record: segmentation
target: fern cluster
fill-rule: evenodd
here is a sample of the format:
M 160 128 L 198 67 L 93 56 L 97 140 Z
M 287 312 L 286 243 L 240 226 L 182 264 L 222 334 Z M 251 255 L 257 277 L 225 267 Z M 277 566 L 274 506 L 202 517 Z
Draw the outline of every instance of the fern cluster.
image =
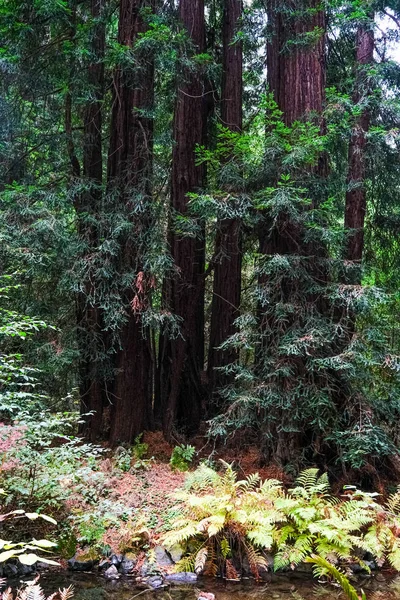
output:
M 178 569 L 222 575 L 230 579 L 240 577 L 247 564 L 255 578 L 259 578 L 261 569 L 268 570 L 268 552 L 273 558 L 274 569 L 294 569 L 312 555 L 316 555 L 334 565 L 357 562 L 368 571 L 367 566 L 360 557 L 367 552 L 373 555 L 380 565 L 386 560 L 396 569 L 400 571 L 400 491 L 393 494 L 384 506 L 375 501 L 375 494 L 367 494 L 349 485 L 344 495 L 339 498 L 332 495 L 326 473 L 319 477 L 318 469 L 308 469 L 301 473 L 292 489 L 286 490 L 280 481 L 269 479 L 262 481 L 258 474 L 253 474 L 242 480 L 238 480 L 232 465 L 223 462 L 224 470 L 221 474 L 204 465 L 188 476 L 186 488 L 176 494 L 183 507 L 184 516 L 176 520 L 164 540 L 167 547 L 179 544 L 188 550 L 178 565 Z
M 0 599 L 3 600 L 70 600 L 73 596 L 73 587 L 69 586 L 68 588 L 60 589 L 56 592 L 48 596 L 47 597 L 38 582 L 39 576 L 34 581 L 29 583 L 24 587 L 19 589 L 14 593 L 10 587 L 0 593 Z

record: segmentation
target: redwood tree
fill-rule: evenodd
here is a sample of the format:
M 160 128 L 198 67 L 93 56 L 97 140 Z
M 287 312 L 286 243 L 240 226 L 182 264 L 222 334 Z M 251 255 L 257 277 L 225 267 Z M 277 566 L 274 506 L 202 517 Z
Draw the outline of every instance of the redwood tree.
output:
M 163 336 L 160 342 L 159 366 L 160 370 L 160 401 L 164 433 L 170 438 L 175 425 L 182 426 L 188 431 L 196 430 L 200 421 L 202 397 L 202 388 L 200 376 L 204 360 L 204 274 L 205 252 L 203 236 L 191 237 L 183 235 L 176 231 L 176 218 L 188 216 L 188 194 L 202 187 L 204 180 L 204 168 L 196 164 L 196 147 L 204 141 L 205 112 L 204 83 L 200 72 L 193 68 L 186 68 L 178 85 L 174 116 L 173 135 L 174 142 L 172 164 L 171 191 L 171 230 L 169 238 L 170 248 L 175 265 L 175 275 L 167 279 L 164 288 L 164 306 L 180 319 L 181 335 L 174 339 Z M 189 36 L 196 53 L 205 52 L 204 0 L 180 0 L 179 17 Z
M 349 146 L 347 186 L 345 210 L 345 227 L 349 234 L 346 251 L 346 259 L 360 265 L 362 260 L 364 241 L 364 225 L 366 210 L 365 161 L 367 138 L 370 122 L 370 112 L 367 105 L 356 119 L 353 128 Z M 361 23 L 357 29 L 356 42 L 356 68 L 357 70 L 353 100 L 356 105 L 370 93 L 370 86 L 368 82 L 368 66 L 373 63 L 374 44 L 373 13 L 366 22 Z M 356 279 L 359 283 L 361 279 L 361 269 L 357 273 Z
M 146 232 L 150 226 L 152 156 L 153 150 L 153 121 L 148 115 L 153 106 L 154 90 L 154 64 L 151 56 L 139 55 L 135 67 L 123 64 L 116 70 L 113 80 L 113 106 L 111 120 L 111 133 L 108 160 L 108 193 L 114 196 L 130 225 L 128 233 L 122 233 L 119 242 L 121 247 L 118 267 L 122 276 L 122 295 L 125 320 L 120 329 L 114 364 L 115 370 L 112 395 L 110 442 L 115 443 L 121 441 L 130 442 L 151 423 L 152 384 L 151 353 L 149 337 L 141 322 L 141 312 L 147 307 L 149 274 L 143 272 L 143 257 L 145 250 Z M 147 26 L 143 19 L 143 9 L 147 7 L 154 9 L 154 0 L 120 0 L 118 43 L 129 48 L 134 47 L 140 33 L 144 32 Z
M 236 360 L 238 354 L 233 350 L 219 350 L 218 347 L 234 333 L 234 321 L 239 315 L 239 310 L 241 290 L 241 245 L 240 222 L 236 219 L 225 218 L 218 221 L 214 260 L 214 276 L 208 360 L 208 379 L 211 392 L 226 384 L 229 378 L 220 371 L 215 369 L 230 364 Z M 233 131 L 240 132 L 242 128 L 242 101 L 243 89 L 242 70 L 243 66 L 242 45 L 240 41 L 233 42 L 235 37 L 242 13 L 242 0 L 224 0 L 222 37 L 223 35 L 223 73 L 222 84 L 221 117 L 222 125 Z M 228 182 L 221 182 L 228 193 L 232 187 L 232 183 Z
M 294 203 L 289 211 L 278 204 L 279 213 L 272 226 L 268 218 L 264 220 L 260 232 L 260 252 L 272 259 L 285 255 L 289 257 L 287 264 L 298 269 L 298 275 L 293 278 L 293 273 L 283 267 L 280 278 L 276 277 L 277 284 L 272 276 L 260 275 L 260 290 L 267 289 L 268 303 L 260 305 L 260 324 L 264 346 L 259 349 L 258 367 L 261 375 L 266 361 L 277 374 L 272 385 L 276 406 L 272 414 L 266 415 L 270 457 L 282 464 L 295 460 L 299 456 L 302 443 L 298 422 L 301 418 L 298 397 L 312 395 L 316 375 L 307 372 L 307 355 L 284 352 L 285 340 L 292 338 L 302 344 L 309 336 L 309 328 L 319 302 L 310 284 L 312 279 L 318 282 L 317 288 L 326 277 L 317 258 L 325 253 L 319 244 L 306 242 L 305 217 L 305 208 Z M 325 14 L 318 0 L 291 1 L 271 0 L 268 6 L 269 41 L 267 47 L 267 73 L 269 87 L 279 108 L 282 112 L 285 124 L 290 126 L 296 121 L 312 121 L 317 123 L 322 134 L 324 127 L 322 116 L 325 95 Z M 316 205 L 311 186 L 312 180 L 326 174 L 326 157 L 322 155 L 316 167 L 303 166 L 303 184 Z M 290 308 L 284 318 L 272 305 Z M 302 270 L 308 270 L 307 277 L 302 281 Z M 297 214 L 296 218 L 291 217 L 290 210 Z
M 102 108 L 104 97 L 104 71 L 105 25 L 101 18 L 105 0 L 90 0 L 91 16 L 93 23 L 91 30 L 91 52 L 87 77 L 89 98 L 84 111 L 83 160 L 83 176 L 85 191 L 79 195 L 76 205 L 79 235 L 85 244 L 87 257 L 96 250 L 98 243 L 98 234 L 96 223 L 102 195 L 103 168 L 102 151 Z M 102 341 L 102 315 L 101 310 L 96 302 L 95 278 L 91 268 L 85 282 L 83 293 L 78 299 L 78 341 L 80 348 L 80 379 L 81 413 L 93 412 L 86 420 L 87 435 L 93 439 L 100 437 L 102 430 L 102 414 L 105 395 L 102 368 L 102 356 L 104 351 Z

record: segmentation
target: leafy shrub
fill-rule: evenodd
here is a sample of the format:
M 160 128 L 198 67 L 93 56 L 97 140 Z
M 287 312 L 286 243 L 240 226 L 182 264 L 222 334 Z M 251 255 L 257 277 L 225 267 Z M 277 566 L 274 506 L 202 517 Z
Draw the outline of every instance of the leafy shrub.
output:
M 171 531 L 165 535 L 165 544 L 170 547 L 184 543 L 189 550 L 177 567 L 184 570 L 206 571 L 214 575 L 218 573 L 231 578 L 242 569 L 245 556 L 253 574 L 258 579 L 261 568 L 267 568 L 265 550 L 274 555 L 274 569 L 294 568 L 315 553 L 335 565 L 341 562 L 358 562 L 367 570 L 369 569 L 359 557 L 361 550 L 372 553 L 382 565 L 386 558 L 394 568 L 400 570 L 400 491 L 392 495 L 385 506 L 378 505 L 373 494 L 365 493 L 349 486 L 345 494 L 341 499 L 333 497 L 329 492 L 329 484 L 326 474 L 319 477 L 317 469 L 309 469 L 301 473 L 294 488 L 286 491 L 280 482 L 273 479 L 261 480 L 258 474 L 249 475 L 245 480 L 238 481 L 232 466 L 224 462 L 225 472 L 221 475 L 211 468 L 202 465 L 188 477 L 185 489 L 174 495 L 182 504 L 184 517 L 176 519 L 171 525 Z
M 28 565 L 32 565 L 39 560 L 47 564 L 58 565 L 58 563 L 52 560 L 36 554 L 36 552 L 46 552 L 50 549 L 58 545 L 45 539 L 38 540 L 34 539 L 28 543 L 24 542 L 16 542 L 0 540 L 0 564 L 8 560 L 14 558 L 18 559 L 23 564 Z M 0 514 L 0 523 L 12 519 L 19 519 L 25 517 L 32 521 L 40 518 L 52 523 L 56 525 L 56 521 L 47 515 L 27 512 L 21 509 L 17 509 L 6 513 Z
M 180 471 L 187 471 L 191 462 L 192 462 L 195 452 L 195 447 L 190 445 L 184 445 L 182 444 L 175 447 L 172 452 L 170 462 L 171 467 Z

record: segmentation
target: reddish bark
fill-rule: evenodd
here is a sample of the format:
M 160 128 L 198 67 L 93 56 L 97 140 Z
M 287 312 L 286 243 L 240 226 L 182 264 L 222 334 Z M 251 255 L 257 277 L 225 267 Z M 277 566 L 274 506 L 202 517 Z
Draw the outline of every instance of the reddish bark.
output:
M 368 109 L 364 109 L 356 121 L 353 129 L 349 147 L 348 161 L 349 163 L 347 181 L 348 189 L 346 193 L 345 216 L 345 229 L 350 231 L 346 251 L 346 260 L 361 263 L 364 244 L 364 226 L 366 210 L 365 167 L 365 157 L 368 131 L 370 124 L 370 113 Z M 358 103 L 361 99 L 363 93 L 361 88 L 365 77 L 365 66 L 373 63 L 374 41 L 374 32 L 372 26 L 363 24 L 359 26 L 357 33 L 357 40 L 356 59 L 358 71 L 353 98 L 354 103 Z M 358 282 L 362 274 L 358 273 Z
M 270 0 L 268 10 L 270 36 L 267 48 L 267 67 L 269 87 L 283 115 L 284 122 L 290 126 L 296 121 L 310 120 L 319 123 L 321 133 L 325 132 L 322 114 L 325 97 L 325 14 L 321 7 L 319 0 L 305 0 L 301 3 L 291 0 L 283 4 L 282 0 Z M 324 256 L 325 249 L 315 244 L 306 244 L 304 238 L 304 229 L 300 224 L 293 222 L 287 215 L 281 214 L 271 236 L 268 225 L 260 231 L 260 252 L 266 254 L 309 255 L 310 272 L 320 281 L 326 279 L 326 274 L 312 257 Z M 272 448 L 269 448 L 271 458 L 282 464 L 292 461 L 299 455 L 301 444 L 300 434 L 284 432 L 288 417 L 287 411 L 283 410 L 275 415 L 276 425 L 272 424 Z M 268 320 L 260 306 L 260 326 L 264 333 L 264 344 L 275 343 L 275 339 L 267 340 L 266 332 L 270 331 L 272 336 L 282 326 Z M 296 284 L 289 278 L 280 282 L 281 302 L 289 302 L 292 295 L 297 293 Z M 323 177 L 327 174 L 327 158 L 323 154 L 312 172 L 312 176 Z M 300 359 L 292 361 L 293 373 L 298 373 L 300 377 L 304 375 L 304 363 Z M 315 298 L 310 298 L 310 304 L 319 301 Z M 261 286 L 266 283 L 264 278 L 260 278 Z M 290 328 L 290 323 L 286 322 L 286 327 Z M 313 198 L 315 203 L 319 198 Z
M 212 393 L 229 381 L 229 377 L 220 371 L 214 369 L 233 363 L 237 358 L 237 352 L 233 350 L 218 350 L 217 348 L 235 332 L 234 321 L 239 315 L 239 310 L 241 290 L 241 265 L 242 261 L 240 223 L 235 219 L 225 219 L 219 221 L 217 225 L 218 229 L 214 257 L 214 275 L 209 347 L 207 368 L 209 387 Z M 223 18 L 223 69 L 221 115 L 222 124 L 233 131 L 241 132 L 242 128 L 242 107 L 243 85 L 242 73 L 243 65 L 242 46 L 240 42 L 232 43 L 237 30 L 242 13 L 242 0 L 225 0 Z
M 274 94 L 275 99 L 284 116 L 285 123 L 290 124 L 296 120 L 304 118 L 311 112 L 321 116 L 325 95 L 325 27 L 325 14 L 323 10 L 315 10 L 322 4 L 317 0 L 306 0 L 299 8 L 299 3 L 293 0 L 285 3 L 284 13 L 281 0 L 270 0 L 268 14 L 269 25 L 271 37 L 267 49 L 267 67 L 269 88 Z M 300 9 L 302 14 L 286 18 L 290 8 L 294 12 Z M 307 42 L 306 36 L 313 34 L 313 41 Z
M 152 109 L 154 96 L 154 65 L 151 57 L 140 57 L 140 72 L 118 68 L 114 76 L 113 85 L 114 91 L 108 166 L 108 188 L 117 192 L 118 201 L 124 205 L 132 222 L 132 232 L 123 240 L 119 266 L 121 270 L 135 273 L 131 286 L 123 291 L 123 297 L 126 320 L 119 333 L 119 347 L 116 351 L 111 416 L 110 440 L 112 444 L 123 441 L 130 442 L 151 423 L 152 364 L 149 334 L 143 330 L 139 312 L 145 307 L 148 298 L 147 273 L 143 277 L 142 259 L 139 242 L 150 225 L 147 215 L 147 209 L 151 200 L 151 184 L 153 141 L 153 122 L 140 111 Z M 146 30 L 141 11 L 146 6 L 154 9 L 154 0 L 121 0 L 118 36 L 119 44 L 132 47 L 140 34 Z M 140 217 L 133 214 L 138 202 L 143 210 Z
M 204 271 L 205 255 L 204 240 L 178 235 L 172 231 L 170 235 L 170 250 L 175 263 L 177 274 L 166 281 L 164 292 L 164 306 L 181 319 L 181 336 L 176 339 L 168 339 L 165 335 L 160 342 L 160 399 L 164 433 L 169 439 L 176 424 L 191 432 L 198 428 L 201 414 L 202 392 L 200 377 L 204 359 Z M 205 114 L 204 84 L 199 73 L 189 72 L 184 73 L 184 80 L 178 86 L 174 118 L 174 141 L 171 188 L 171 205 L 173 213 L 180 215 L 188 215 L 188 193 L 196 191 L 202 186 L 204 178 L 204 167 L 196 165 L 195 152 L 197 145 L 203 143 Z M 204 0 L 181 0 L 179 7 L 180 19 L 187 30 L 198 53 L 204 52 L 205 42 Z
M 91 32 L 92 39 L 91 50 L 93 59 L 88 66 L 88 81 L 91 100 L 87 103 L 84 114 L 83 157 L 83 179 L 87 190 L 76 197 L 77 224 L 79 235 L 86 243 L 88 253 L 94 251 L 98 242 L 98 234 L 95 223 L 102 195 L 102 104 L 104 96 L 104 70 L 105 26 L 99 19 L 103 10 L 104 0 L 91 0 L 91 16 L 95 23 Z M 102 366 L 102 319 L 101 310 L 94 303 L 95 289 L 94 276 L 87 276 L 84 292 L 77 299 L 77 311 L 78 323 L 77 336 L 80 353 L 80 381 L 81 413 L 94 412 L 91 416 L 87 417 L 81 429 L 92 440 L 98 439 L 102 432 L 102 413 L 105 396 L 101 370 Z M 72 140 L 71 119 L 70 113 L 66 120 L 67 140 L 72 169 L 75 176 L 79 175 L 80 168 L 76 158 Z M 67 107 L 70 106 L 70 95 L 67 99 Z

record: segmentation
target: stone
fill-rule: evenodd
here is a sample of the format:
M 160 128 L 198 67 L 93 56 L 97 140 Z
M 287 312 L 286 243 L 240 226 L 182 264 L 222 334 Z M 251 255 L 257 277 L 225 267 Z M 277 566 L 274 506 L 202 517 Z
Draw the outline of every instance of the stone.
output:
M 30 576 L 31 574 L 35 572 L 35 567 L 30 565 L 25 565 L 21 563 L 18 563 L 17 566 L 18 570 L 18 574 L 22 577 Z
M 120 573 L 125 574 L 129 574 L 133 572 L 135 566 L 137 561 L 132 560 L 125 558 L 123 558 L 119 568 Z
M 154 550 L 155 555 L 155 559 L 158 565 L 162 567 L 169 567 L 173 565 L 174 563 L 173 561 L 166 551 L 162 546 L 156 546 Z
M 160 576 L 152 576 L 154 577 L 150 577 L 147 581 L 147 585 L 153 589 L 156 589 L 162 587 L 164 582 L 163 583 L 163 578 Z
M 152 566 L 146 559 L 143 563 L 143 564 L 140 569 L 140 575 L 141 577 L 145 577 L 150 573 L 152 569 Z
M 180 561 L 183 555 L 184 551 L 182 547 L 178 544 L 173 545 L 170 549 L 169 547 L 168 553 L 174 563 L 176 563 Z
M 189 572 L 179 572 L 181 573 L 177 573 L 166 575 L 165 580 L 172 583 L 196 583 L 197 581 L 197 576 L 195 573 Z
M 215 596 L 213 593 L 201 592 L 200 592 L 198 596 L 197 600 L 215 600 Z
M 118 572 L 117 568 L 115 565 L 111 565 L 104 573 L 104 576 L 108 579 L 118 579 L 120 576 Z
M 123 558 L 123 556 L 122 555 L 112 554 L 110 557 L 110 561 L 112 565 L 114 565 L 118 568 L 122 562 Z
M 97 560 L 79 561 L 74 558 L 72 558 L 68 560 L 68 569 L 72 571 L 80 572 L 85 571 L 90 571 L 100 562 Z
M 6 563 L 3 567 L 3 573 L 6 578 L 13 578 L 17 576 L 18 574 L 18 568 L 16 564 L 10 563 Z
M 104 570 L 108 568 L 110 565 L 111 564 L 109 560 L 107 559 L 103 559 L 99 562 L 98 567 L 99 570 Z

